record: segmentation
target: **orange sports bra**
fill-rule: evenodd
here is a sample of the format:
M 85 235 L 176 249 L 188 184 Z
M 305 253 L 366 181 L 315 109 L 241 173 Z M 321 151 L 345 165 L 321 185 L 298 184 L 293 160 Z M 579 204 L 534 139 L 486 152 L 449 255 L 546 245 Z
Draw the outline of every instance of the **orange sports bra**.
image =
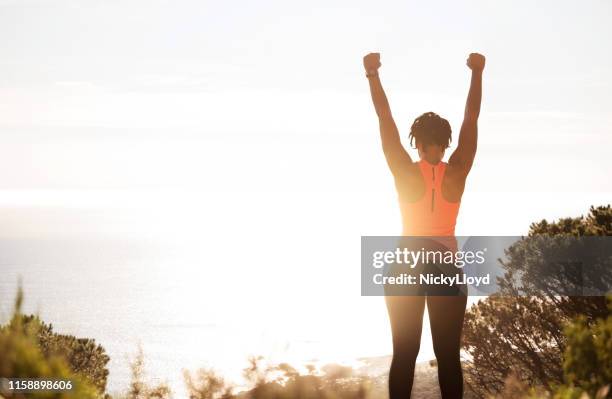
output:
M 399 199 L 403 225 L 403 236 L 455 236 L 455 228 L 460 202 L 450 202 L 445 199 L 442 194 L 442 184 L 448 163 L 440 162 L 434 165 L 424 160 L 419 160 L 418 165 L 424 179 L 425 189 L 425 195 L 415 202 L 408 202 L 401 198 Z

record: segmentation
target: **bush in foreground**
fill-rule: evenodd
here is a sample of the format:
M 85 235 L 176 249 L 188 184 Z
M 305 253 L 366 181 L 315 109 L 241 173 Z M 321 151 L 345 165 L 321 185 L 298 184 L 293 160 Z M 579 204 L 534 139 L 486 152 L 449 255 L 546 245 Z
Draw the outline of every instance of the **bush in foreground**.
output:
M 41 349 L 39 337 L 42 327 L 38 319 L 30 318 L 26 323 L 20 312 L 23 296 L 21 290 L 19 290 L 12 319 L 8 324 L 0 327 L 0 376 L 8 378 L 42 378 L 72 380 L 73 390 L 64 392 L 36 392 L 24 394 L 17 393 L 13 394 L 3 393 L 5 398 L 60 399 L 98 399 L 103 396 L 102 392 L 98 389 L 85 378 L 72 371 L 65 358 L 55 353 L 46 355 Z

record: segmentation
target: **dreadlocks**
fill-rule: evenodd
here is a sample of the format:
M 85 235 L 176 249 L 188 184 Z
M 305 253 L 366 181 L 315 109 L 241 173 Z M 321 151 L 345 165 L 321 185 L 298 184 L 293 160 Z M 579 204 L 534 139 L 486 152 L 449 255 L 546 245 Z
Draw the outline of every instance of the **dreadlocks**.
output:
M 414 123 L 412 124 L 409 136 L 411 146 L 413 146 L 413 140 L 415 143 L 421 143 L 425 146 L 430 145 L 438 145 L 444 148 L 450 147 L 451 137 L 451 128 L 449 122 L 445 119 L 433 112 L 426 112 L 415 119 Z

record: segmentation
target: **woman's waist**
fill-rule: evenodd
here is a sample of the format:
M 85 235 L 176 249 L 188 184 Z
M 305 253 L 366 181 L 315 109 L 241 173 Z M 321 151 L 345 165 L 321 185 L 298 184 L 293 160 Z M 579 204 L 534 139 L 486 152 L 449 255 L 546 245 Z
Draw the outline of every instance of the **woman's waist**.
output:
M 455 237 L 455 224 L 438 225 L 436 226 L 418 225 L 411 223 L 403 223 L 402 235 L 407 236 L 420 236 L 451 237 Z
M 429 232 L 422 232 L 408 231 L 404 230 L 400 241 L 406 246 L 414 247 L 415 245 L 424 249 L 430 249 L 428 250 L 439 249 L 457 251 L 458 249 L 458 243 L 453 231 L 448 233 L 436 234 L 432 234 Z

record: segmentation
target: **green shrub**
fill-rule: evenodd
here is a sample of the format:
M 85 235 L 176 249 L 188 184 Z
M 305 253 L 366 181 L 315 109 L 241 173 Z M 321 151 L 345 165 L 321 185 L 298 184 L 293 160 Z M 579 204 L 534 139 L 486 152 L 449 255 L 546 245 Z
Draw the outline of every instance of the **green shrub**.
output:
M 36 322 L 25 323 L 20 311 L 23 296 L 20 289 L 16 301 L 14 316 L 8 324 L 0 327 L 0 376 L 8 378 L 37 378 L 62 379 L 72 381 L 73 390 L 64 392 L 55 392 L 45 391 L 28 393 L 26 398 L 39 399 L 93 399 L 102 397 L 102 393 L 84 378 L 71 370 L 64 358 L 58 355 L 45 355 L 41 349 L 38 337 L 40 330 L 40 324 Z M 5 393 L 5 398 L 21 398 L 26 397 L 21 394 L 10 395 Z
M 590 326 L 584 317 L 580 317 L 573 323 L 566 327 L 565 332 L 567 339 L 567 344 L 564 354 L 563 366 L 566 383 L 570 386 L 578 387 L 593 396 L 603 387 L 612 382 L 612 314 L 604 319 L 600 319 Z M 610 297 L 609 302 L 612 311 L 612 297 Z

